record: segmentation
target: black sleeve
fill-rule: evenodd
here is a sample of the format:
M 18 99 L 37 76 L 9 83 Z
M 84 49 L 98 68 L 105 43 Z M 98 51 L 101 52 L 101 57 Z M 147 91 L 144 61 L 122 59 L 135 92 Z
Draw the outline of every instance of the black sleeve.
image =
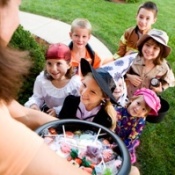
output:
M 72 96 L 74 95 L 70 95 L 66 97 L 64 101 L 63 105 L 58 117 L 60 119 L 75 119 L 76 117 L 76 112 L 80 101 L 80 97 Z

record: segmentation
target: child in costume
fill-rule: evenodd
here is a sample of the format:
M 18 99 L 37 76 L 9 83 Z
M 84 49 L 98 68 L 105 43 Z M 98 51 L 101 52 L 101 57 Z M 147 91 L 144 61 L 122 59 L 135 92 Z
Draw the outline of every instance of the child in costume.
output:
M 34 86 L 33 94 L 25 104 L 26 107 L 29 107 L 33 109 L 40 110 L 42 109 L 49 114 L 55 117 L 58 115 L 62 107 L 65 98 L 69 95 L 79 95 L 79 88 L 81 84 L 81 81 L 79 76 L 77 75 L 73 75 L 72 70 L 72 68 L 70 64 L 71 58 L 71 53 L 69 47 L 63 44 L 59 43 L 57 44 L 51 44 L 48 49 L 45 56 L 46 60 L 46 66 L 45 70 L 40 73 L 36 79 Z
M 100 68 L 96 70 L 91 66 L 87 60 L 82 58 L 80 63 L 82 78 L 82 84 L 80 88 L 80 96 L 76 96 L 72 95 L 67 96 L 65 100 L 62 108 L 59 115 L 59 119 L 72 118 L 76 118 L 82 120 L 86 120 L 94 122 L 102 125 L 112 130 L 116 129 L 115 128 L 116 122 L 116 112 L 114 108 L 112 103 L 117 103 L 113 95 L 112 94 L 112 90 L 114 90 L 116 86 L 114 81 L 112 77 L 105 69 L 101 68 Z
M 115 80 L 116 84 L 116 87 L 113 92 L 113 95 L 117 101 L 119 106 L 125 107 L 128 101 L 127 92 L 126 84 L 124 80 L 124 77 L 121 76 L 116 82 Z
M 120 57 L 122 57 L 133 52 L 137 51 L 137 42 L 141 37 L 142 35 L 147 33 L 152 27 L 152 25 L 156 22 L 157 18 L 157 14 L 158 12 L 157 6 L 154 2 L 148 1 L 141 5 L 138 9 L 136 17 L 136 23 L 137 23 L 135 27 L 131 27 L 127 29 L 126 30 L 122 36 L 121 36 L 118 49 L 116 53 L 114 55 L 114 59 L 116 59 Z
M 118 114 L 117 115 L 117 123 L 116 127 L 115 132 L 124 142 L 131 156 L 131 162 L 134 163 L 136 162 L 135 148 L 139 145 L 139 140 L 138 140 L 142 132 L 145 125 L 146 116 L 149 114 L 154 116 L 152 117 L 156 117 L 161 106 L 159 97 L 157 96 L 155 92 L 149 89 L 143 88 L 141 88 L 136 91 L 133 96 L 129 101 L 126 107 L 118 107 L 116 106 L 115 108 Z
M 78 67 L 80 63 L 81 58 L 84 58 L 89 61 L 89 62 L 95 69 L 100 67 L 102 63 L 102 61 L 101 59 L 95 51 L 94 53 L 94 51 L 88 43 L 89 40 L 91 36 L 92 28 L 91 23 L 86 19 L 80 18 L 78 18 L 74 20 L 71 25 L 70 37 L 72 41 L 71 42 L 69 45 L 69 46 L 71 50 L 71 64 L 74 69 L 74 70 L 77 74 L 78 71 Z
M 127 85 L 128 96 L 130 99 L 136 90 L 142 88 L 142 87 L 149 88 L 155 91 L 157 94 L 162 92 L 168 88 L 171 87 L 175 86 L 175 78 L 172 70 L 166 59 L 170 53 L 171 49 L 167 44 L 168 44 L 169 37 L 168 37 L 167 33 L 161 30 L 156 29 L 152 29 L 146 34 L 141 37 L 137 44 L 137 45 L 139 52 L 125 76 L 125 80 Z M 151 80 L 153 79 L 154 81 Z

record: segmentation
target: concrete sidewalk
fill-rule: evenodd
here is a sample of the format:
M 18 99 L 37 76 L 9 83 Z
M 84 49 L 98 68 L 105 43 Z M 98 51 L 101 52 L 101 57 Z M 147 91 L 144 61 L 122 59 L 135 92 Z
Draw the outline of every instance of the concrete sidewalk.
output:
M 29 31 L 33 34 L 40 37 L 40 38 L 44 39 L 50 43 L 56 43 L 61 42 L 67 44 L 70 42 L 69 34 L 70 30 L 70 25 L 60 21 L 53 19 L 37 15 L 29 13 L 24 12 L 20 12 L 19 17 L 20 15 L 20 23 L 24 28 L 24 29 Z M 102 42 L 93 36 L 92 36 L 89 42 L 89 43 L 92 47 L 98 54 L 102 59 L 109 58 L 113 55 L 111 53 L 109 50 Z

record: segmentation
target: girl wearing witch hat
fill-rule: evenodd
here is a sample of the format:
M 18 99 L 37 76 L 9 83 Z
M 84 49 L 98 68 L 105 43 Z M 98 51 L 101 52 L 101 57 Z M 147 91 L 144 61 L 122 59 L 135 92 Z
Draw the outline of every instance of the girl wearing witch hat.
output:
M 78 118 L 78 119 L 91 121 L 102 125 L 112 130 L 114 130 L 114 129 L 116 125 L 116 112 L 112 104 L 113 103 L 117 103 L 115 98 L 112 94 L 112 92 L 115 88 L 116 86 L 114 81 L 112 77 L 105 69 L 101 68 L 95 70 L 89 63 L 88 61 L 82 58 L 80 64 L 82 77 L 82 84 L 80 88 L 80 96 L 75 96 L 71 95 L 67 96 L 65 100 L 62 108 L 60 112 L 59 117 L 60 119 L 71 118 Z

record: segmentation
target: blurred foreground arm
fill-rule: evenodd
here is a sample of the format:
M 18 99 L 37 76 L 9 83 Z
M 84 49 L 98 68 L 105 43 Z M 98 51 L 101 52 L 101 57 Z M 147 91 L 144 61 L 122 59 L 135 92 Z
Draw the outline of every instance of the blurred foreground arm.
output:
M 61 158 L 44 143 L 43 139 L 36 134 L 36 133 L 31 131 L 31 130 L 21 123 L 12 118 L 7 107 L 2 103 L 0 101 L 0 131 L 1 135 L 0 144 L 0 175 L 10 175 L 14 174 L 27 175 L 64 175 L 62 174 L 71 175 L 88 175 L 86 172 L 74 166 L 65 159 Z
M 55 120 L 57 120 L 57 118 L 51 116 L 43 112 L 39 111 L 29 108 L 23 106 L 16 101 L 14 99 L 8 106 L 9 111 L 12 117 L 21 122 L 27 126 L 31 129 L 34 130 L 40 126 L 48 122 Z

